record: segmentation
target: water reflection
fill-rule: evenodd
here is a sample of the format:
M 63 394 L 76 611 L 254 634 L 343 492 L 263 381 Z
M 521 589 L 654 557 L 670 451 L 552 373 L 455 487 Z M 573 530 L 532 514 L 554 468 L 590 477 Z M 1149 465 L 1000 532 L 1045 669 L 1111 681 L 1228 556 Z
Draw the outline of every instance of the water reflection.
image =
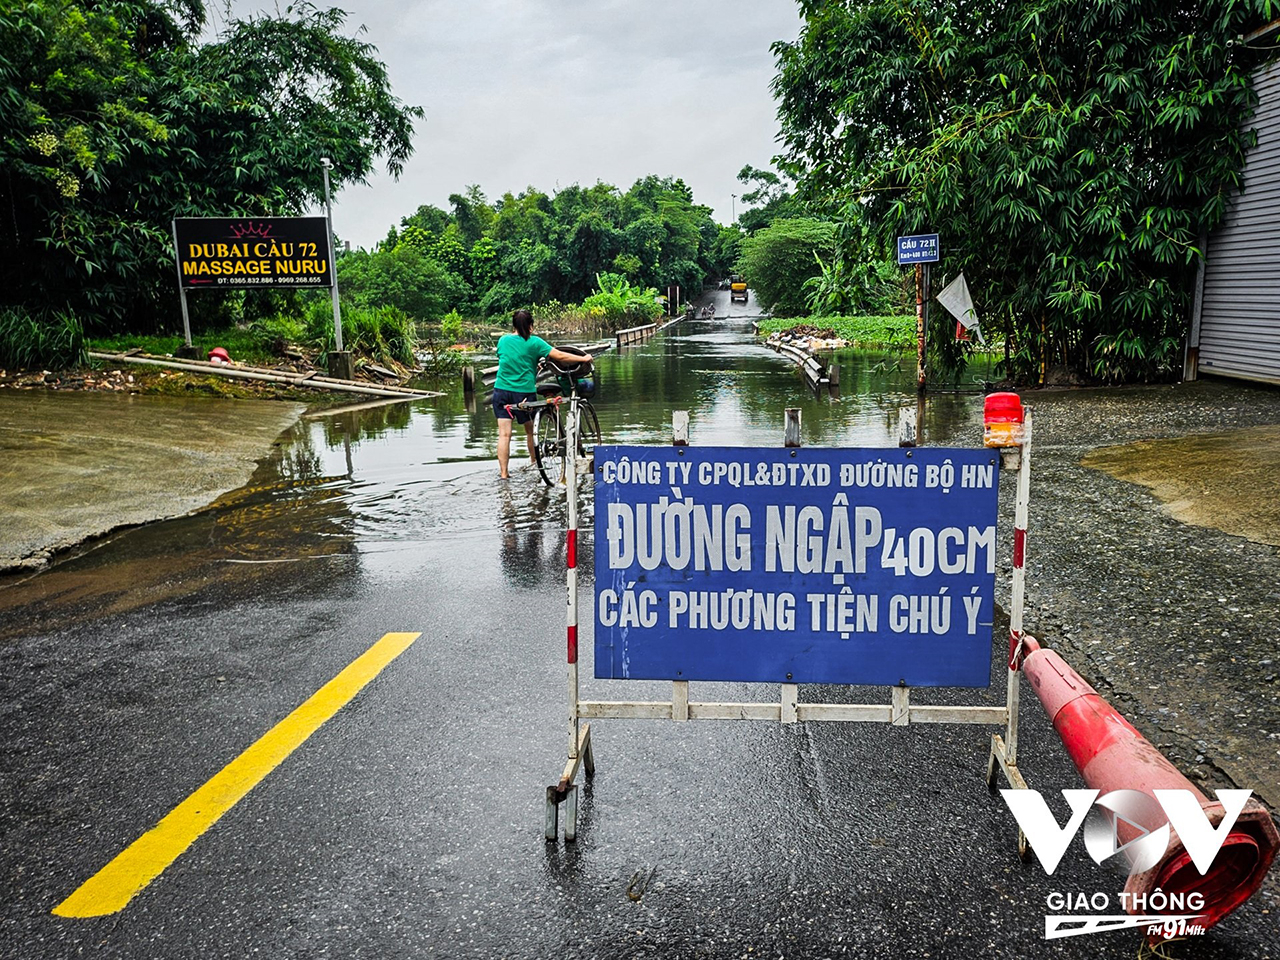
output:
M 326 591 L 352 578 L 403 577 L 425 553 L 481 569 L 496 549 L 502 576 L 513 586 L 542 589 L 563 583 L 565 508 L 564 491 L 547 489 L 525 461 L 506 485 L 497 480 L 495 425 L 488 404 L 465 399 L 459 386 L 438 399 L 311 413 L 283 436 L 248 486 L 229 494 L 200 515 L 139 528 L 2 594 L 0 607 L 27 608 L 26 622 L 50 605 L 73 599 L 89 613 L 186 594 L 209 582 L 276 592 L 322 580 Z M 692 444 L 770 446 L 782 443 L 784 408 L 802 409 L 804 443 L 825 446 L 895 446 L 904 420 L 915 418 L 914 360 L 901 354 L 840 351 L 842 398 L 813 395 L 792 362 L 757 343 L 748 318 L 728 318 L 718 304 L 719 319 L 678 323 L 647 344 L 599 358 L 597 407 L 606 443 L 669 443 L 672 410 L 689 410 Z M 980 435 L 979 402 L 970 396 L 930 396 L 923 415 L 924 443 L 971 443 Z M 589 557 L 592 502 L 587 485 L 581 502 L 582 556 Z M 302 573 L 321 563 L 323 572 Z

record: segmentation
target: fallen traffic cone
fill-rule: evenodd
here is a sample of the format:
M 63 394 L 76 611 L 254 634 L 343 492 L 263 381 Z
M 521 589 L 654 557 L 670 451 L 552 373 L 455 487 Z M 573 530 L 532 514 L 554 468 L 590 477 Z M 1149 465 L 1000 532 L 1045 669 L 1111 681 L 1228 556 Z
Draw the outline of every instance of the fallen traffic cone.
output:
M 1041 648 L 1033 638 L 1024 637 L 1026 655 L 1020 664 L 1085 783 L 1104 794 L 1118 790 L 1137 790 L 1156 799 L 1156 790 L 1183 790 L 1191 793 L 1215 830 L 1226 816 L 1222 803 L 1204 795 L 1055 652 Z M 1202 915 L 1194 921 L 1206 929 L 1221 921 L 1258 890 L 1280 847 L 1280 836 L 1268 810 L 1255 798 L 1250 797 L 1203 876 L 1175 830 L 1171 828 L 1165 853 L 1152 868 L 1128 876 L 1124 901 L 1129 914 L 1182 913 L 1174 909 L 1151 910 L 1151 894 L 1158 890 L 1175 903 L 1197 894 L 1203 898 Z

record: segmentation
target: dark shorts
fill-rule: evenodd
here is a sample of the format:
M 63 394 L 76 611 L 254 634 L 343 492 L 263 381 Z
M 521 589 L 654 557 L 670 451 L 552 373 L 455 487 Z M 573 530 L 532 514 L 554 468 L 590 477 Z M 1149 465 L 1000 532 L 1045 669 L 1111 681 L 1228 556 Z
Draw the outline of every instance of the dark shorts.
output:
M 521 424 L 527 423 L 533 416 L 532 412 L 514 410 L 509 414 L 505 407 L 516 404 L 523 400 L 536 401 L 538 397 L 537 392 L 520 392 L 501 389 L 494 389 L 492 403 L 496 419 L 512 419 Z

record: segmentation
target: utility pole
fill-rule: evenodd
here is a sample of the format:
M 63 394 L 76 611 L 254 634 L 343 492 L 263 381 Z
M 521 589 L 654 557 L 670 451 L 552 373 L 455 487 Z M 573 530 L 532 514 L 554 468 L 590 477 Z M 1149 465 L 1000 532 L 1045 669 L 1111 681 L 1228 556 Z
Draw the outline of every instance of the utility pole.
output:
M 731 194 L 731 200 L 732 222 L 734 224 L 736 224 L 736 194 Z
M 340 299 L 336 276 L 336 262 L 334 250 L 334 233 L 332 219 L 329 172 L 332 166 L 331 160 L 327 157 L 320 158 L 323 174 L 326 220 L 329 236 L 328 250 L 335 338 L 335 349 L 329 353 L 328 364 L 330 375 L 342 379 L 353 379 L 353 372 L 350 353 L 344 350 L 341 320 Z

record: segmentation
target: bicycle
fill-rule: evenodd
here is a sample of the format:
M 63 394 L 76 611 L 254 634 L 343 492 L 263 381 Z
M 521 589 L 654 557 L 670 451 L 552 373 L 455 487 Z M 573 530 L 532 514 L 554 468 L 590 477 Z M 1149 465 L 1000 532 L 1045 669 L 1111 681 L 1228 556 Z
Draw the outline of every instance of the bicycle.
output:
M 534 461 L 544 482 L 549 486 L 565 483 L 568 471 L 568 436 L 572 425 L 577 436 L 576 451 L 578 461 L 590 461 L 593 448 L 602 441 L 598 416 L 589 399 L 596 394 L 596 379 L 583 375 L 594 372 L 589 364 L 584 369 L 582 364 L 563 366 L 553 361 L 543 359 L 539 373 L 553 375 L 552 381 L 537 383 L 537 393 L 545 399 L 506 406 L 508 411 L 533 412 Z M 573 348 L 562 348 L 573 353 Z

